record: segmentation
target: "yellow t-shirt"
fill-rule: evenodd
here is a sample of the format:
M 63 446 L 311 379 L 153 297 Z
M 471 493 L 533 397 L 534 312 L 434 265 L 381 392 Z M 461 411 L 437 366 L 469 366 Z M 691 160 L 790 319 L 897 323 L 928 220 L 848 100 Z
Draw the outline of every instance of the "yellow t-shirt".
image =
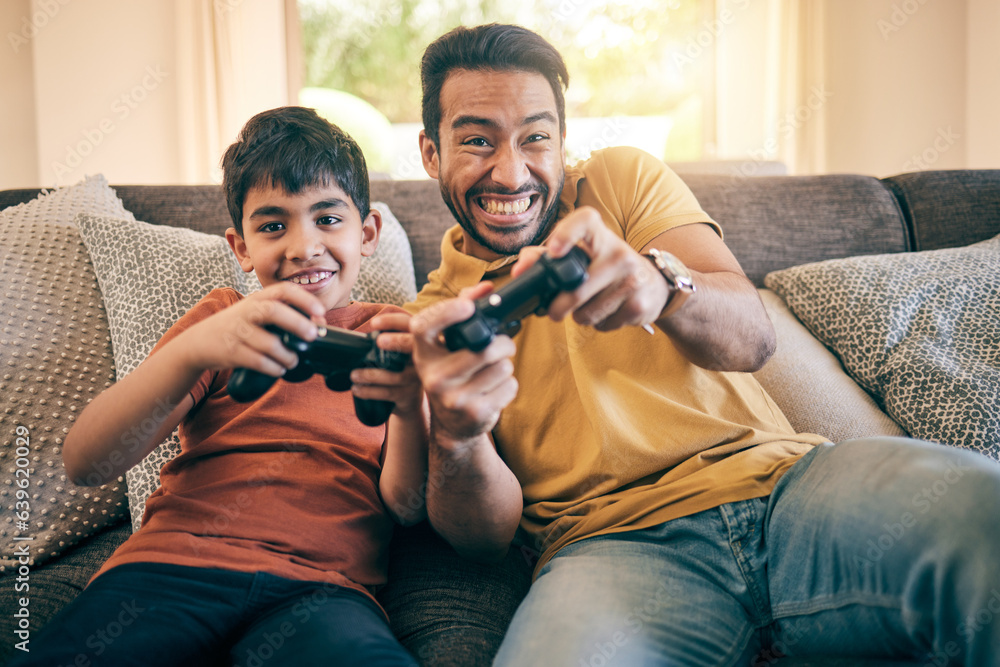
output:
M 527 317 L 516 337 L 515 372 L 520 387 L 516 399 L 504 410 L 493 434 L 498 451 L 522 485 L 524 508 L 521 523 L 541 555 L 536 571 L 561 547 L 585 537 L 645 528 L 731 502 L 768 495 L 779 477 L 811 447 L 827 440 L 815 434 L 796 434 L 780 410 L 750 374 L 709 371 L 688 362 L 661 330 L 652 336 L 637 326 L 604 333 L 565 318 L 561 323 L 544 317 Z M 567 169 L 559 217 L 583 205 L 595 206 L 609 227 L 638 251 L 663 232 L 683 224 L 704 223 L 720 228 L 702 209 L 683 181 L 660 161 L 639 150 L 619 148 L 595 152 L 590 159 Z M 487 278 L 502 286 L 516 257 L 487 262 L 461 253 L 462 231 L 456 226 L 447 233 L 442 245 L 442 263 L 408 309 L 414 312 Z

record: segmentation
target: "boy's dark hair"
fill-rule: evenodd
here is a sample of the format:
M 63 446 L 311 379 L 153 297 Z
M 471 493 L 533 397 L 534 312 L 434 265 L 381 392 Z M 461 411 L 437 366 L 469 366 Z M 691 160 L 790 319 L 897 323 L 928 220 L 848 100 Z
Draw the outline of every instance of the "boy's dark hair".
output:
M 359 145 L 340 128 L 319 116 L 313 109 L 291 106 L 264 111 L 254 116 L 245 124 L 236 140 L 226 151 L 222 159 L 223 183 L 228 209 L 238 234 L 243 235 L 242 220 L 244 202 L 250 189 L 256 187 L 281 187 L 291 195 L 309 187 L 334 183 L 352 200 L 363 220 L 370 211 L 369 178 L 365 159 Z
M 439 130 L 441 119 L 440 92 L 448 75 L 453 69 L 537 72 L 547 79 L 554 93 L 561 132 L 565 132 L 565 103 L 563 91 L 568 84 L 569 75 L 565 63 L 557 50 L 538 34 L 519 26 L 493 23 L 474 27 L 459 26 L 439 38 L 427 47 L 421 63 L 422 101 L 422 117 L 425 134 L 435 145 L 439 145 Z

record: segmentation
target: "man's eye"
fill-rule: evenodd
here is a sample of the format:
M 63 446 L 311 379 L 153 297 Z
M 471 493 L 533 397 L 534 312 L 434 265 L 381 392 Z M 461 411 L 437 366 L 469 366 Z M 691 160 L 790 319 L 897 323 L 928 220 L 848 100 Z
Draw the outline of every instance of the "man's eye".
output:
M 534 143 L 546 140 L 550 137 L 544 134 L 537 133 L 529 136 L 526 140 L 527 143 Z
M 468 145 L 478 147 L 488 147 L 489 145 L 487 141 L 481 137 L 475 137 L 465 141 L 463 145 Z

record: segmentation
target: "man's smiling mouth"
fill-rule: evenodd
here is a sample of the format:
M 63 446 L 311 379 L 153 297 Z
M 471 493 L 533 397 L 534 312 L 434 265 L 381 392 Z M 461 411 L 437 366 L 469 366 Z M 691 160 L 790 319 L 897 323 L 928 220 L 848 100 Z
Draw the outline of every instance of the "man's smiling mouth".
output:
M 529 209 L 532 203 L 532 197 L 526 197 L 514 200 L 503 200 L 485 196 L 481 196 L 476 199 L 477 203 L 482 210 L 491 215 L 518 215 L 523 213 Z

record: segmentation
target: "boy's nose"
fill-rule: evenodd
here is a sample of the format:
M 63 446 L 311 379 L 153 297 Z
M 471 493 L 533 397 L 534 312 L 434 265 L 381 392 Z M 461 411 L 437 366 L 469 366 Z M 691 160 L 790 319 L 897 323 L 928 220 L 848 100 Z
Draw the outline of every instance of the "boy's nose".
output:
M 520 151 L 510 145 L 506 145 L 497 151 L 496 158 L 491 173 L 491 179 L 496 183 L 512 191 L 522 186 L 531 177 L 525 161 Z
M 286 247 L 286 257 L 291 260 L 307 260 L 322 255 L 324 251 L 324 247 L 318 235 L 307 230 L 303 230 L 291 236 Z

